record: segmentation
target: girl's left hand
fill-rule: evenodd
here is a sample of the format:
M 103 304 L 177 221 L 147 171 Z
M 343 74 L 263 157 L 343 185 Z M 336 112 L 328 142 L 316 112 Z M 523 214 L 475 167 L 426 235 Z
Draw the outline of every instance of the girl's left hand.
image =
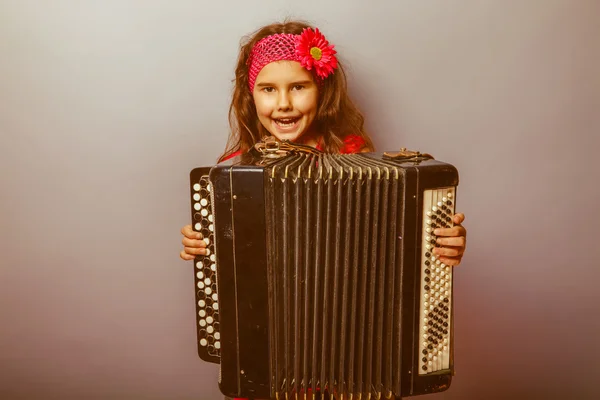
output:
M 437 237 L 437 243 L 442 247 L 435 248 L 433 251 L 438 257 L 441 262 L 447 265 L 456 266 L 460 264 L 462 257 L 466 248 L 466 229 L 461 224 L 465 218 L 464 214 L 458 213 L 453 216 L 454 227 L 450 228 L 438 228 L 433 232 Z

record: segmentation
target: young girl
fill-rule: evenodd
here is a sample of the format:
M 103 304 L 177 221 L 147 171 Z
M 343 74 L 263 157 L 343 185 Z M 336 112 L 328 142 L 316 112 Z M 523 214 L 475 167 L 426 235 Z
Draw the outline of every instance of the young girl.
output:
M 265 136 L 274 136 L 278 139 L 311 146 L 327 153 L 354 153 L 375 151 L 372 143 L 364 128 L 364 118 L 348 95 L 346 78 L 342 65 L 336 57 L 336 52 L 319 30 L 301 22 L 292 21 L 265 26 L 250 36 L 241 49 L 236 70 L 235 88 L 230 108 L 230 121 L 232 129 L 226 150 L 219 160 L 224 161 L 247 151 Z M 461 260 L 466 246 L 466 229 L 460 225 L 464 220 L 464 214 L 455 214 L 453 227 L 436 231 L 440 247 L 434 250 L 445 265 L 457 266 Z M 182 228 L 184 250 L 179 255 L 184 260 L 193 260 L 196 255 L 204 255 L 206 245 L 199 233 L 193 231 L 190 224 Z

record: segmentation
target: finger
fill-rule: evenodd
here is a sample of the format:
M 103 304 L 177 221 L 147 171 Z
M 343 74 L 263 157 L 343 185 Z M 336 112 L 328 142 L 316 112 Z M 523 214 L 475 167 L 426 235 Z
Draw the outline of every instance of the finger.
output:
M 436 239 L 436 243 L 442 246 L 450 246 L 459 247 L 463 248 L 466 247 L 466 238 L 463 236 L 460 236 L 456 237 L 446 237 L 438 238 Z
M 455 224 L 461 224 L 465 219 L 465 217 L 463 213 L 458 213 L 453 216 L 453 220 Z
M 184 237 L 182 240 L 182 244 L 187 247 L 201 248 L 206 247 L 208 243 L 208 239 L 199 240 L 195 239 L 191 239 Z
M 438 248 L 434 248 L 433 253 L 441 257 L 457 257 L 463 254 L 463 251 L 462 247 L 436 247 Z
M 449 237 L 466 236 L 466 232 L 465 228 L 459 225 L 449 228 L 438 228 L 434 230 L 434 234 L 437 236 Z
M 462 256 L 458 256 L 460 257 L 439 257 L 440 262 L 441 262 L 446 265 L 456 267 L 454 266 L 458 266 L 461 262 L 462 258 Z
M 184 247 L 184 251 L 188 254 L 193 255 L 207 255 L 207 253 L 208 253 L 206 248 L 185 247 Z
M 195 256 L 193 255 L 187 254 L 183 249 L 180 253 L 180 258 L 186 261 L 194 260 Z
M 185 236 L 191 239 L 202 239 L 202 234 L 193 230 L 191 225 L 187 225 L 182 228 L 181 233 Z

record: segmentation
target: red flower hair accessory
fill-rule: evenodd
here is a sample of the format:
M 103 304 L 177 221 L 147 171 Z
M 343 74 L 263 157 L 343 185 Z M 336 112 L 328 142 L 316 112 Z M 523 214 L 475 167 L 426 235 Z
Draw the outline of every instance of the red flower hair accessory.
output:
M 336 52 L 333 45 L 330 45 L 322 33 L 316 28 L 314 32 L 312 29 L 306 28 L 296 40 L 296 53 L 300 59 L 301 64 L 309 71 L 314 68 L 317 75 L 321 78 L 325 78 L 337 68 L 337 59 L 335 56 Z
M 305 68 L 310 71 L 314 70 L 316 77 L 321 80 L 325 79 L 328 76 L 337 68 L 338 62 L 335 56 L 336 52 L 333 45 L 330 45 L 326 39 L 318 29 L 314 31 L 306 27 L 300 35 L 290 34 L 276 34 L 265 37 L 255 44 L 248 59 L 248 68 L 249 85 L 250 91 L 253 91 L 256 79 L 263 67 L 272 62 L 279 61 L 297 61 Z

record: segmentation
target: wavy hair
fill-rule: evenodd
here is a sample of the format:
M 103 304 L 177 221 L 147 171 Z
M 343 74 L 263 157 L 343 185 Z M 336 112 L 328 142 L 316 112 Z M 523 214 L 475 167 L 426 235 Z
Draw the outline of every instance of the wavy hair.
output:
M 313 28 L 308 23 L 301 21 L 286 21 L 265 26 L 242 39 L 240 51 L 236 68 L 233 94 L 229 110 L 229 122 L 231 130 L 225 151 L 219 161 L 240 150 L 245 152 L 263 137 L 271 135 L 262 125 L 258 117 L 252 94 L 249 88 L 248 75 L 248 59 L 255 44 L 262 39 L 270 35 L 284 33 L 301 34 L 304 28 Z M 328 153 L 338 153 L 344 144 L 344 138 L 349 135 L 358 135 L 364 139 L 366 148 L 370 151 L 374 150 L 372 141 L 364 129 L 364 117 L 350 98 L 348 94 L 346 73 L 338 58 L 338 67 L 323 83 L 319 88 L 317 112 L 314 122 L 314 129 L 323 137 L 323 150 Z

